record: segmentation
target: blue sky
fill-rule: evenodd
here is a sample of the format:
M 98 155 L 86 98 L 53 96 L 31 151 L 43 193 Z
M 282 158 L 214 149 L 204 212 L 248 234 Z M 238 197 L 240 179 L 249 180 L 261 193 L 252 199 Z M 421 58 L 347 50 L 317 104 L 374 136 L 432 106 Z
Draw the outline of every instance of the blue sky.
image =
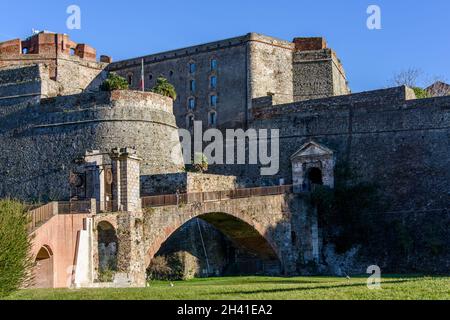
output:
M 329 46 L 336 50 L 346 69 L 351 88 L 356 92 L 386 87 L 395 72 L 412 67 L 422 69 L 424 82 L 438 76 L 450 81 L 450 0 L 421 1 L 417 0 L 352 0 L 338 1 L 324 0 L 320 1 L 286 0 L 224 0 L 220 1 L 192 0 L 129 0 L 125 1 L 83 0 L 39 0 L 22 0 L 18 1 L 0 1 L 0 41 L 30 35 L 32 28 L 70 34 L 74 41 L 87 43 L 95 47 L 99 54 L 107 54 L 118 60 L 202 43 L 254 32 L 290 40 L 297 36 L 323 36 L 327 39 Z M 82 16 L 81 30 L 70 30 L 66 29 L 67 7 L 72 4 L 80 5 Z M 367 15 L 366 10 L 371 3 L 381 7 L 382 30 L 369 30 L 366 26 Z

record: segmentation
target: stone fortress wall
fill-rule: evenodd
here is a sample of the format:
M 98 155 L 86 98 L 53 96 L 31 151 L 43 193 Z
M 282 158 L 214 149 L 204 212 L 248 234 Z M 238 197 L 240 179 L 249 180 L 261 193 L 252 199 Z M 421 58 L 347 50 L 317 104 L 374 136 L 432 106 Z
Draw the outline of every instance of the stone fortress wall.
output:
M 145 84 L 146 89 L 150 89 L 155 85 L 157 77 L 161 75 L 167 78 L 175 87 L 179 96 L 174 105 L 174 109 L 178 126 L 184 128 L 188 126 L 188 117 L 193 115 L 195 120 L 203 120 L 204 127 L 215 126 L 222 128 L 238 128 L 246 126 L 251 117 L 252 99 L 262 97 L 270 93 L 278 103 L 285 103 L 312 98 L 327 97 L 349 93 L 345 73 L 334 51 L 326 47 L 325 41 L 321 38 L 297 38 L 292 42 L 252 33 L 243 36 L 172 51 L 116 62 L 109 65 L 108 70 L 114 71 L 127 78 L 133 88 L 140 88 L 142 58 L 144 60 Z M 208 117 L 211 112 L 217 112 L 217 125 L 211 125 Z M 211 85 L 211 77 L 216 77 L 217 85 L 214 89 Z M 217 96 L 217 105 L 211 105 L 211 96 Z M 189 99 L 195 99 L 195 108 L 189 108 Z M 195 90 L 191 90 L 190 83 L 195 80 Z M 190 64 L 195 64 L 195 71 L 191 73 Z M 218 66 L 213 69 L 211 64 L 214 59 Z
M 245 36 L 144 57 L 148 90 L 161 73 L 176 86 L 179 97 L 173 106 L 172 100 L 152 93 L 132 91 L 98 92 L 98 86 L 108 71 L 115 71 L 129 79 L 133 88 L 138 88 L 141 58 L 109 64 L 110 58 L 102 57 L 100 62 L 94 61 L 95 53 L 87 46 L 73 43 L 63 36 L 43 33 L 21 42 L 17 40 L 0 44 L 0 142 L 4 151 L 0 154 L 0 197 L 10 196 L 30 201 L 66 200 L 70 197 L 69 174 L 78 168 L 75 160 L 81 158 L 88 149 L 106 153 L 117 147 L 135 148 L 141 158 L 141 193 L 146 194 L 172 193 L 178 189 L 182 192 L 194 192 L 266 185 L 292 182 L 291 156 L 307 142 L 313 141 L 333 151 L 337 162 L 346 162 L 356 169 L 363 179 L 380 185 L 384 200 L 395 215 L 422 212 L 421 219 L 429 219 L 428 213 L 437 210 L 445 214 L 450 202 L 450 156 L 450 97 L 416 100 L 412 91 L 404 87 L 350 94 L 343 69 L 335 53 L 327 47 L 322 38 L 297 38 L 289 42 L 252 33 Z M 225 179 L 212 175 L 205 177 L 183 172 L 183 163 L 177 129 L 186 126 L 186 115 L 191 114 L 207 123 L 211 111 L 218 112 L 218 128 L 280 129 L 280 171 L 276 176 L 261 177 L 259 167 L 250 165 L 210 166 L 210 173 L 229 176 Z M 306 219 L 305 208 L 295 209 L 294 220 Z M 191 97 L 196 99 L 195 110 L 187 111 L 187 103 Z M 218 95 L 218 104 L 214 107 L 210 105 L 210 95 Z M 217 76 L 217 88 L 211 88 L 210 79 Z M 196 91 L 191 93 L 190 83 L 196 80 Z M 217 61 L 217 68 L 211 68 L 213 59 Z M 189 71 L 190 64 L 195 64 L 194 73 Z M 443 225 L 449 216 L 444 214 Z
M 445 97 L 416 100 L 411 88 L 399 87 L 322 99 L 317 99 L 287 104 L 275 105 L 271 96 L 254 100 L 253 119 L 249 126 L 250 129 L 278 129 L 280 133 L 280 171 L 276 176 L 260 176 L 260 166 L 254 165 L 212 165 L 210 171 L 219 174 L 236 175 L 238 185 L 278 185 L 281 178 L 287 184 L 292 183 L 292 173 L 291 156 L 308 141 L 313 141 L 333 150 L 338 163 L 346 163 L 356 170 L 363 180 L 378 183 L 386 200 L 392 210 L 418 210 L 447 208 L 450 201 L 450 177 L 448 169 L 450 164 L 449 152 L 450 148 L 450 97 Z
M 142 158 L 141 173 L 144 175 L 179 172 L 183 165 L 176 124 L 172 111 L 172 100 L 155 94 L 130 91 L 120 91 L 97 93 L 88 93 L 50 98 L 42 98 L 38 96 L 27 97 L 23 84 L 19 84 L 17 90 L 26 97 L 0 99 L 0 140 L 4 151 L 0 158 L 1 168 L 0 175 L 2 182 L 0 186 L 0 195 L 5 196 L 10 195 L 18 198 L 30 200 L 61 200 L 70 198 L 68 177 L 70 170 L 77 170 L 74 160 L 83 156 L 87 150 L 98 150 L 102 152 L 109 152 L 118 145 L 133 147 L 139 150 Z M 38 67 L 27 67 L 34 78 L 38 73 Z M 28 89 L 39 90 L 39 81 L 28 85 Z M 0 72 L 0 79 L 4 72 L 9 73 L 9 69 Z

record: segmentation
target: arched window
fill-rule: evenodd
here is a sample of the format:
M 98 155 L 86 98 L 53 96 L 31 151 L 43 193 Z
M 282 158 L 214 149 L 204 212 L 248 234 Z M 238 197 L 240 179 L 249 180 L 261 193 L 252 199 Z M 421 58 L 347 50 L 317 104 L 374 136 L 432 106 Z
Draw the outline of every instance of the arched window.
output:
M 216 107 L 217 105 L 218 99 L 217 95 L 211 95 L 210 98 L 210 106 L 212 107 Z
M 70 48 L 70 56 L 75 56 L 75 49 L 74 48 Z
M 217 112 L 215 111 L 211 111 L 208 116 L 208 122 L 209 126 L 215 127 L 217 124 Z
M 195 118 L 193 114 L 188 114 L 186 117 L 186 127 L 187 129 L 191 129 L 195 126 L 194 125 Z
M 195 62 L 190 62 L 189 65 L 189 73 L 192 74 L 196 72 L 196 66 Z
M 217 87 L 217 77 L 215 76 L 211 76 L 210 79 L 210 89 L 216 89 Z
M 210 70 L 212 71 L 216 71 L 218 66 L 218 64 L 217 59 L 213 59 L 215 58 L 211 59 L 210 66 Z
M 188 100 L 188 109 L 190 110 L 194 110 L 196 106 L 196 101 L 194 97 L 190 97 Z
M 26 47 L 22 49 L 22 54 L 28 54 L 29 53 L 29 49 Z
M 194 80 L 190 80 L 190 90 L 193 94 L 196 90 L 196 81 Z

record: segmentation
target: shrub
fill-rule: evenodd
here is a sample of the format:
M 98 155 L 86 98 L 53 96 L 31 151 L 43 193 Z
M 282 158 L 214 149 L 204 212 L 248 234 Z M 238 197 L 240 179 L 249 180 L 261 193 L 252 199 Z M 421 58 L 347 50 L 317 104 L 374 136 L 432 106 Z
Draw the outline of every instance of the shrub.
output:
M 0 200 L 0 297 L 8 295 L 19 288 L 28 278 L 32 263 L 29 255 L 31 247 L 31 243 L 27 228 L 29 219 L 24 205 L 18 202 L 10 200 Z
M 114 73 L 109 73 L 107 78 L 102 84 L 100 88 L 103 91 L 123 90 L 127 90 L 129 87 L 129 85 L 125 78 L 122 77 Z
M 113 282 L 115 273 L 115 271 L 110 268 L 106 268 L 104 269 L 99 271 L 99 275 L 98 280 L 102 283 Z
M 177 96 L 177 94 L 174 86 L 170 83 L 169 83 L 167 79 L 163 77 L 159 77 L 157 80 L 155 87 L 152 90 L 152 92 L 165 96 L 172 98 L 174 100 L 176 100 Z
M 428 92 L 426 90 L 419 87 L 414 87 L 413 89 L 417 99 L 429 98 L 430 96 Z
M 147 270 L 148 278 L 154 280 L 169 280 L 172 270 L 169 265 L 167 258 L 164 256 L 158 256 L 153 258 L 149 267 Z

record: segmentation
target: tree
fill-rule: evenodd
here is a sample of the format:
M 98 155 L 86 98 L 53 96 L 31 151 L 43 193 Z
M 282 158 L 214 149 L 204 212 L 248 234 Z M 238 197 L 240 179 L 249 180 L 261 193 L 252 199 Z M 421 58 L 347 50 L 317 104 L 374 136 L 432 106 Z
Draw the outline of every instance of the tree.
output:
M 163 77 L 159 77 L 157 80 L 156 84 L 152 90 L 152 92 L 165 96 L 172 98 L 172 99 L 176 101 L 177 95 L 175 88 L 167 79 Z
M 123 90 L 127 90 L 129 87 L 129 85 L 125 78 L 124 78 L 120 76 L 115 73 L 109 73 L 107 78 L 102 84 L 99 88 L 103 91 Z
M 19 288 L 27 280 L 32 264 L 29 254 L 31 249 L 31 242 L 27 228 L 29 219 L 24 205 L 18 202 L 10 200 L 0 200 L 0 297 L 6 296 Z
M 411 88 L 418 87 L 418 82 L 423 73 L 422 71 L 416 68 L 410 68 L 395 74 L 391 80 L 391 84 L 394 86 L 403 86 L 403 85 L 407 86 Z

